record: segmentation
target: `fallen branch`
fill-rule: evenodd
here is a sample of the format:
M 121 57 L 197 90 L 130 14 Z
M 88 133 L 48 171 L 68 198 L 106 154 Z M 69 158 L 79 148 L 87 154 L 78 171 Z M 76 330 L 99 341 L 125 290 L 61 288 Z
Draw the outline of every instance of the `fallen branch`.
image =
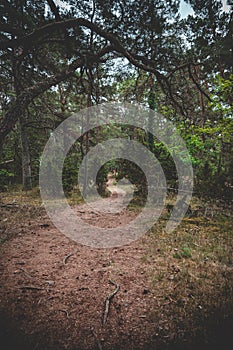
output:
M 37 291 L 42 290 L 42 288 L 33 286 L 23 286 L 19 287 L 19 289 L 26 290 L 39 290 Z
M 103 320 L 103 326 L 106 323 L 109 311 L 110 303 L 110 302 L 115 295 L 119 290 L 119 285 L 114 282 L 115 281 L 110 280 L 108 281 L 112 284 L 117 288 L 106 298 L 105 304 L 105 308 Z
M 19 204 L 15 203 L 5 203 L 7 204 L 1 203 L 0 206 L 2 208 L 8 208 L 15 207 L 19 207 Z

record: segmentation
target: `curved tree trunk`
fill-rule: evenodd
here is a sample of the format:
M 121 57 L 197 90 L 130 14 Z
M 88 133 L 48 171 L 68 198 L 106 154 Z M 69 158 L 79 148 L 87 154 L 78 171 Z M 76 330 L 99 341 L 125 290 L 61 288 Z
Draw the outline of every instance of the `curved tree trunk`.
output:
M 30 155 L 29 147 L 28 142 L 27 128 L 25 127 L 24 122 L 22 117 L 19 118 L 20 128 L 21 139 L 22 159 L 22 176 L 23 190 L 31 190 L 32 188 L 31 168 Z

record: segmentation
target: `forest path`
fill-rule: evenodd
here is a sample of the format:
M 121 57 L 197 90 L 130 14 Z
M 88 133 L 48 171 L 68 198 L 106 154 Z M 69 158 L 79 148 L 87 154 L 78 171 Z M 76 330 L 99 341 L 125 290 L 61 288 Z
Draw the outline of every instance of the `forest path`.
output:
M 108 175 L 107 187 L 110 192 L 111 192 L 111 196 L 113 197 L 114 196 L 124 196 L 126 195 L 126 191 L 124 190 L 120 187 L 116 185 L 114 185 L 115 180 L 116 181 L 113 175 L 111 174 Z
M 4 345 L 4 349 L 47 350 L 89 350 L 104 349 L 153 350 L 169 349 L 165 346 L 171 343 L 171 349 L 226 349 L 231 347 L 227 345 L 232 339 L 232 325 L 229 321 L 231 310 L 231 294 L 232 267 L 223 260 L 219 261 L 216 256 L 207 258 L 204 250 L 206 246 L 209 252 L 213 239 L 230 258 L 230 242 L 227 234 L 232 231 L 232 225 L 227 223 L 223 226 L 213 219 L 195 218 L 195 222 L 187 220 L 176 235 L 164 235 L 163 226 L 159 223 L 156 230 L 127 245 L 111 248 L 94 248 L 80 244 L 68 238 L 57 229 L 51 221 L 43 208 L 29 205 L 7 205 L 2 207 L 0 219 L 2 224 L 0 264 L 1 275 L 0 301 L 0 343 Z M 94 226 L 111 227 L 122 225 L 130 221 L 138 214 L 134 211 L 124 209 L 119 212 L 100 213 L 87 204 L 71 206 L 82 219 Z M 182 253 L 183 243 L 192 238 L 192 257 L 179 258 L 178 254 Z M 117 194 L 99 201 L 99 205 L 113 207 L 122 196 Z M 103 321 L 106 308 L 106 302 L 116 289 L 113 282 L 119 286 L 117 292 L 111 300 L 105 324 Z M 113 178 L 108 184 L 111 190 L 117 191 Z M 202 336 L 203 344 L 196 343 L 195 334 Z M 173 345 L 182 338 L 181 348 Z M 218 324 L 224 325 L 218 330 Z M 225 251 L 229 245 L 229 253 Z M 223 240 L 225 234 L 227 239 Z
M 93 350 L 97 348 L 97 343 L 101 342 L 103 349 L 135 349 L 138 345 L 141 349 L 148 340 L 148 335 L 153 333 L 154 325 L 148 316 L 154 301 L 154 294 L 149 292 L 152 286 L 147 274 L 147 265 L 142 263 L 142 255 L 146 255 L 147 249 L 140 241 L 134 242 L 129 246 L 107 249 L 97 249 L 78 244 L 59 232 L 46 215 L 42 214 L 18 227 L 16 236 L 4 243 L 4 247 L 0 259 L 0 267 L 2 272 L 0 294 L 1 300 L 0 311 L 5 321 L 1 326 L 0 341 L 5 344 L 5 348 L 43 349 L 68 349 Z M 95 225 L 108 228 L 125 224 L 134 218 L 135 213 L 125 209 L 118 213 L 102 213 L 94 211 L 87 203 L 72 207 L 83 220 Z M 110 281 L 116 282 L 120 289 L 112 299 L 105 326 L 103 322 L 106 299 L 116 289 Z M 113 196 L 103 199 L 100 205 L 107 204 L 110 208 L 119 198 Z M 30 334 L 30 341 L 25 337 L 21 333 Z M 19 340 L 23 342 L 21 347 L 17 347 Z M 115 185 L 110 184 L 115 191 Z
M 115 185 L 115 179 L 113 175 L 109 173 L 107 184 L 106 182 L 107 188 L 110 193 L 110 197 L 96 199 L 80 205 L 74 205 L 73 210 L 83 219 L 90 223 L 100 227 L 116 227 L 120 225 L 124 225 L 130 222 L 136 215 L 136 213 L 130 212 L 127 209 L 128 204 L 133 197 L 133 186 L 122 185 L 119 181 L 120 185 Z

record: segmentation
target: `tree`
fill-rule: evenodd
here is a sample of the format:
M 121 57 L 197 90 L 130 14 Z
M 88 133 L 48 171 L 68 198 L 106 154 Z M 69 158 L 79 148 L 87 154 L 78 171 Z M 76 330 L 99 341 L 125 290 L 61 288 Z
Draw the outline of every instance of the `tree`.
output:
M 6 147 L 7 138 L 11 142 L 11 133 L 19 120 L 27 133 L 29 147 L 32 157 L 33 171 L 35 163 L 39 164 L 39 154 L 46 139 L 52 130 L 72 112 L 85 106 L 112 99 L 135 100 L 157 109 L 178 126 L 186 139 L 190 141 L 194 161 L 200 161 L 204 168 L 208 161 L 207 151 L 200 152 L 199 141 L 205 146 L 205 141 L 209 141 L 210 129 L 219 124 L 223 129 L 227 118 L 222 124 L 220 114 L 216 109 L 216 89 L 232 105 L 229 95 L 229 87 L 224 91 L 216 81 L 220 77 L 226 82 L 231 82 L 232 60 L 231 38 L 232 34 L 232 14 L 221 12 L 221 1 L 209 0 L 204 3 L 197 0 L 189 0 L 195 12 L 195 17 L 190 16 L 185 20 L 179 20 L 179 0 L 146 0 L 139 2 L 128 0 L 116 0 L 110 1 L 94 0 L 90 2 L 69 0 L 65 2 L 67 9 L 61 9 L 51 0 L 40 2 L 29 0 L 3 1 L 0 9 L 3 14 L 0 24 L 1 33 L 0 54 L 2 59 L 1 72 L 0 148 Z M 168 170 L 173 169 L 173 163 L 162 146 L 149 135 L 144 141 L 156 155 L 162 157 L 163 163 Z M 83 137 L 77 146 L 83 158 L 85 152 L 101 138 L 105 131 L 98 130 Z M 46 129 L 44 136 L 37 140 L 38 152 L 34 148 L 36 130 Z M 221 152 L 215 152 L 214 162 L 218 162 Z M 68 169 L 73 173 L 73 163 L 69 161 Z M 144 138 L 140 132 L 136 130 L 135 137 Z M 13 75 L 11 69 L 13 61 L 15 69 Z M 17 94 L 13 85 L 17 80 Z M 219 101 L 221 110 L 223 104 Z
M 132 65 L 154 74 L 156 79 L 160 84 L 164 92 L 172 99 L 173 103 L 181 108 L 170 87 L 170 74 L 180 68 L 180 59 L 173 55 L 176 43 L 171 44 L 176 35 L 176 30 L 170 22 L 171 18 L 178 14 L 178 1 L 154 1 L 150 0 L 137 3 L 129 1 L 93 1 L 93 11 L 90 12 L 90 7 L 84 2 L 80 2 L 75 8 L 73 0 L 66 2 L 69 7 L 67 11 L 61 13 L 52 0 L 47 2 L 51 10 L 46 14 L 45 4 L 32 1 L 18 1 L 12 4 L 4 0 L 2 7 L 4 14 L 1 25 L 2 39 L 0 46 L 3 58 L 8 59 L 15 51 L 17 60 L 22 65 L 26 65 L 33 80 L 33 84 L 28 84 L 20 93 L 16 100 L 8 103 L 1 121 L 0 130 L 1 144 L 12 129 L 19 117 L 33 100 L 35 98 L 52 87 L 74 75 L 75 71 L 101 63 L 108 58 L 125 57 Z M 23 23 L 22 29 L 15 28 L 14 23 L 15 17 Z M 17 12 L 17 4 L 21 5 L 21 12 Z M 94 39 L 90 43 L 90 35 Z M 189 65 L 194 64 L 190 59 Z

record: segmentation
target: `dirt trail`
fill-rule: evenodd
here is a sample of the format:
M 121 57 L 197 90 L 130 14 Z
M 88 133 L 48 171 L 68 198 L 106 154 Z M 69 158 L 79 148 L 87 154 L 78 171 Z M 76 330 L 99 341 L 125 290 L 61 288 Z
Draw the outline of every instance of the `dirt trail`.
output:
M 102 249 L 94 249 L 80 245 L 60 233 L 52 224 L 47 217 L 43 215 L 35 220 L 28 222 L 20 228 L 18 234 L 4 244 L 0 260 L 0 264 L 2 272 L 1 281 L 1 311 L 3 318 L 14 320 L 13 325 L 3 325 L 3 341 L 7 342 L 7 349 L 14 349 L 14 338 L 18 338 L 21 333 L 26 334 L 22 348 L 29 349 L 77 349 L 81 350 L 98 349 L 98 343 L 102 343 L 102 349 L 134 349 L 139 345 L 143 346 L 146 337 L 151 338 L 149 327 L 151 321 L 143 316 L 149 313 L 151 305 L 154 301 L 153 294 L 149 294 L 149 283 L 146 276 L 146 266 L 141 265 L 141 256 L 144 250 L 139 242 L 122 248 Z M 73 207 L 80 217 L 93 225 L 104 227 L 115 227 L 131 221 L 136 214 L 125 210 L 115 213 L 111 213 L 111 208 L 116 208 L 115 203 L 120 203 L 125 194 L 110 182 L 110 190 L 116 192 L 120 197 L 115 195 L 100 201 L 97 206 L 101 210 L 106 206 L 110 209 L 110 213 L 95 212 L 87 203 Z M 115 289 L 110 280 L 118 284 L 120 288 L 111 302 L 106 324 L 102 325 L 106 299 Z M 144 333 L 142 340 L 140 333 Z M 148 328 L 145 335 L 145 328 Z
M 108 176 L 107 187 L 113 197 L 115 196 L 120 197 L 120 196 L 124 196 L 126 195 L 126 191 L 121 188 L 118 186 L 114 185 L 115 179 L 110 173 Z
M 45 350 L 142 350 L 147 349 L 155 350 L 164 349 L 164 344 L 173 342 L 181 336 L 188 342 L 194 329 L 195 322 L 201 327 L 199 316 L 206 309 L 200 310 L 197 305 L 203 302 L 203 291 L 198 289 L 198 278 L 187 284 L 176 281 L 182 269 L 171 254 L 166 255 L 156 244 L 152 245 L 152 238 L 149 234 L 127 246 L 108 249 L 96 249 L 83 246 L 71 240 L 59 232 L 44 213 L 30 213 L 30 219 L 24 219 L 21 224 L 12 224 L 12 238 L 2 243 L 0 262 L 1 273 L 0 302 L 1 321 L 0 342 L 4 345 L 3 349 Z M 108 228 L 125 224 L 134 218 L 137 213 L 124 210 L 118 212 L 102 214 L 83 204 L 73 208 L 81 218 L 92 224 Z M 110 302 L 106 323 L 103 326 L 103 321 L 107 299 L 115 289 L 114 281 L 120 288 Z M 125 196 L 121 191 L 121 196 L 112 196 L 104 200 L 101 205 L 111 207 Z M 189 313 L 188 306 L 198 311 L 195 317 L 183 318 L 185 307 L 185 315 Z M 9 207 L 4 214 L 7 220 L 12 216 Z M 110 180 L 109 186 L 112 191 L 119 191 Z M 186 346 L 185 349 L 198 349 L 199 347 Z
M 77 206 L 77 212 L 79 215 L 82 214 L 80 218 L 85 219 L 92 220 L 92 224 L 102 227 L 115 227 L 129 222 L 133 218 L 126 209 L 129 201 L 126 195 L 127 194 L 125 190 L 118 186 L 114 185 L 114 178 L 109 174 L 107 184 L 107 188 L 110 193 L 110 196 L 106 198 L 101 198 L 97 200 L 90 201 L 82 206 Z

